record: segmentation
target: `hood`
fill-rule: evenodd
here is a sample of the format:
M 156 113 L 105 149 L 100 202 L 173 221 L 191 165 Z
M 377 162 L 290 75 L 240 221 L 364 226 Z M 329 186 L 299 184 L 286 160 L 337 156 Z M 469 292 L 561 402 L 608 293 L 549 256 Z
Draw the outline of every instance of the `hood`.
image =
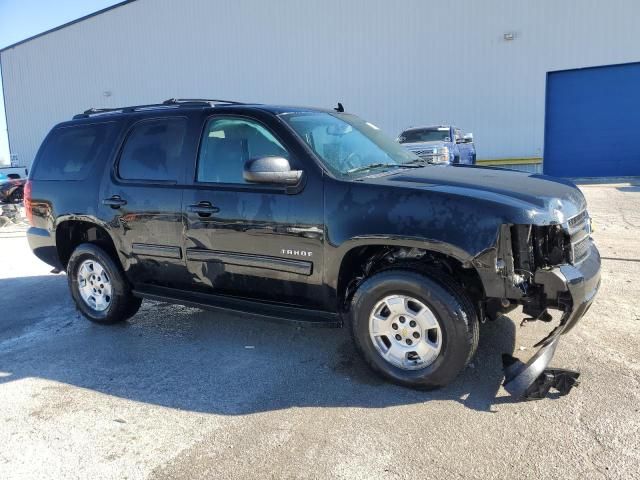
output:
M 391 174 L 363 178 L 362 181 L 393 186 L 445 193 L 509 206 L 517 209 L 524 210 L 533 223 L 545 224 L 550 223 L 563 223 L 586 208 L 586 202 L 580 190 L 571 181 L 543 175 L 489 167 L 467 166 L 426 166 L 422 168 L 398 170 Z

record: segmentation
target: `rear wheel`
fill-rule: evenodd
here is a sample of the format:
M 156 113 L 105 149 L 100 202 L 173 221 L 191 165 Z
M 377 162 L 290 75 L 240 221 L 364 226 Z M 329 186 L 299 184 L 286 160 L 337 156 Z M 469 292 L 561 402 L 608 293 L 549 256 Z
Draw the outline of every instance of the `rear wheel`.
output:
M 449 279 L 440 283 L 435 277 L 412 271 L 398 269 L 385 271 L 371 277 L 360 286 L 352 301 L 350 314 L 352 331 L 355 342 L 367 363 L 377 372 L 394 382 L 405 386 L 428 389 L 441 387 L 451 382 L 470 360 L 478 344 L 478 322 L 475 311 L 463 290 Z
M 71 255 L 67 267 L 68 280 L 72 296 L 78 308 L 86 318 L 97 323 L 110 324 L 125 320 L 134 315 L 140 307 L 142 300 L 132 295 L 129 285 L 121 269 L 105 250 L 94 244 L 85 243 L 78 246 Z

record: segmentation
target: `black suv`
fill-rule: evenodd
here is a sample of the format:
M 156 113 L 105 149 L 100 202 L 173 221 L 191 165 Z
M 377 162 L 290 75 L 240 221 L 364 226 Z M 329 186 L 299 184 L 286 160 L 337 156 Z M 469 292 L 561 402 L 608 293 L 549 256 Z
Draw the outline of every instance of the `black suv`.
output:
M 91 321 L 107 324 L 124 320 L 135 314 L 144 298 L 251 313 L 264 317 L 327 326 L 350 325 L 355 342 L 370 367 L 393 381 L 410 387 L 435 388 L 451 382 L 473 356 L 479 339 L 479 323 L 520 306 L 534 320 L 551 321 L 547 308 L 563 312 L 558 327 L 541 343 L 542 347 L 527 365 L 509 361 L 504 387 L 515 395 L 529 395 L 543 383 L 552 386 L 543 373 L 555 350 L 559 334 L 567 332 L 587 310 L 599 286 L 600 256 L 590 237 L 590 220 L 583 195 L 572 183 L 543 176 L 491 168 L 431 166 L 383 134 L 376 126 L 344 111 L 263 105 L 211 100 L 171 100 L 155 105 L 89 110 L 53 128 L 40 147 L 25 189 L 25 202 L 32 227 L 28 231 L 29 244 L 38 257 L 58 269 L 66 270 L 71 293 L 80 311 Z

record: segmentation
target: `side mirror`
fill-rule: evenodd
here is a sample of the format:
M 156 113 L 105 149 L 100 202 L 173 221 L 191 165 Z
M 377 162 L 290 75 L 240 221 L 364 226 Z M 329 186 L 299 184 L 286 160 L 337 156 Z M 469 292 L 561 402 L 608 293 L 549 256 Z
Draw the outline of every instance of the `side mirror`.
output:
M 248 160 L 244 166 L 243 177 L 247 182 L 289 185 L 297 185 L 301 179 L 303 174 L 303 170 L 291 170 L 290 163 L 286 158 L 274 156 L 267 156 Z

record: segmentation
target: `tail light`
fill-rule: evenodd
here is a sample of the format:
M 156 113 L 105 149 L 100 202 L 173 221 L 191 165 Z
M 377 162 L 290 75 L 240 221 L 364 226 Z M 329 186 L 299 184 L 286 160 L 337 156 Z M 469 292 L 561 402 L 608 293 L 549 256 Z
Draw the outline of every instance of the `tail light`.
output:
M 25 209 L 25 213 L 29 224 L 33 225 L 33 220 L 32 197 L 32 183 L 30 179 L 24 184 L 23 196 L 23 200 Z

